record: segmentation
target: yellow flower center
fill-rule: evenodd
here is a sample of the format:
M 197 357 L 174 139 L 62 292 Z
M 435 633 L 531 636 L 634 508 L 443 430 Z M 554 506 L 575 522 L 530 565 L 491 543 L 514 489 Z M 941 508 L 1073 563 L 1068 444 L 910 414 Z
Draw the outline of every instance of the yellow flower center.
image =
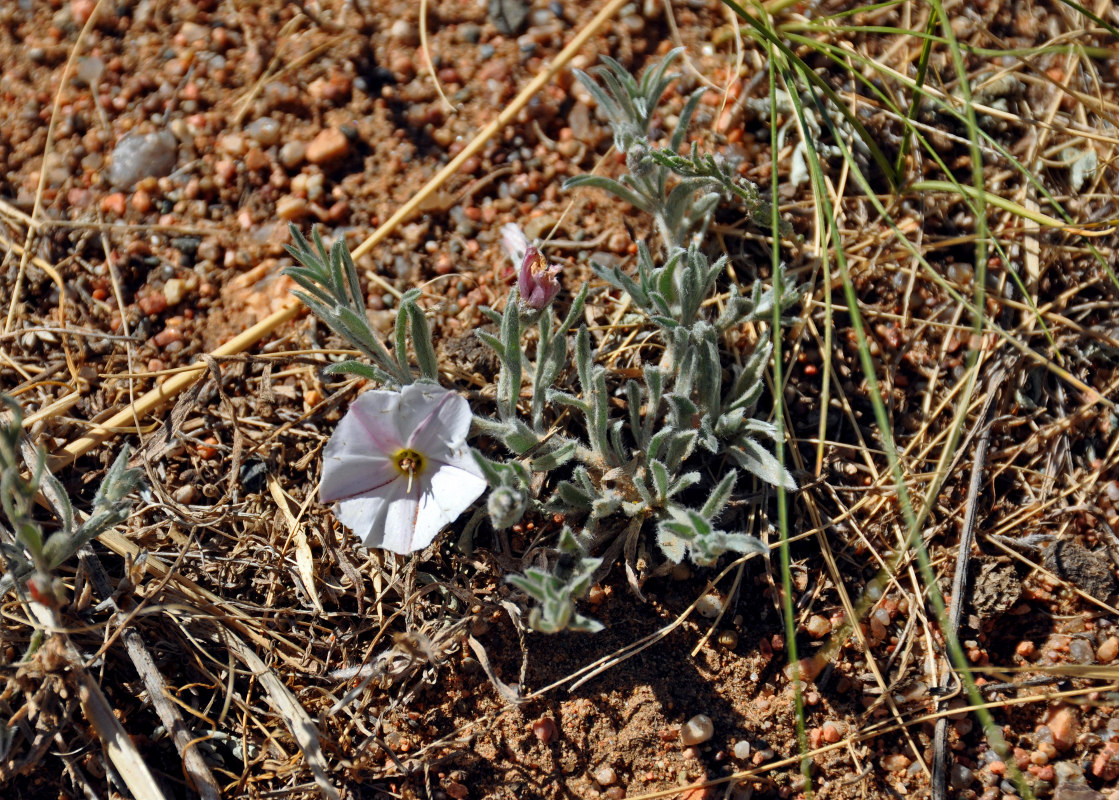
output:
M 410 449 L 401 449 L 392 456 L 392 460 L 397 470 L 403 475 L 407 476 L 408 482 L 407 490 L 410 492 L 412 486 L 412 482 L 415 476 L 423 472 L 425 464 L 425 460 L 422 454 Z

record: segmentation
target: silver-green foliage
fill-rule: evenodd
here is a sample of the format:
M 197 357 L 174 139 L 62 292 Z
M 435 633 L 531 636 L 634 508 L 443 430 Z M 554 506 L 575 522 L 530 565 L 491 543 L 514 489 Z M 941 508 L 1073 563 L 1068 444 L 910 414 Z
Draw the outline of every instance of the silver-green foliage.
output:
M 676 47 L 661 62 L 647 70 L 641 81 L 636 81 L 620 63 L 608 57 L 603 58 L 605 66 L 593 70 L 600 83 L 586 73 L 576 70 L 576 76 L 587 89 L 607 116 L 614 132 L 614 146 L 626 156 L 627 174 L 618 179 L 589 174 L 572 177 L 565 182 L 565 188 L 584 186 L 604 189 L 652 216 L 667 248 L 686 246 L 692 238 L 701 238 L 717 205 L 731 196 L 744 204 L 747 217 L 754 214 L 762 207 L 756 186 L 737 177 L 731 164 L 718 155 L 700 155 L 693 145 L 691 158 L 677 155 L 703 92 L 702 88 L 696 90 L 686 100 L 675 127 L 662 151 L 653 147 L 648 138 L 656 106 L 671 82 L 680 76 L 665 73 L 669 66 L 684 50 Z
M 46 468 L 46 455 L 40 450 L 34 451 L 33 457 L 21 458 L 22 415 L 19 405 L 10 397 L 0 394 L 0 409 L 6 408 L 7 415 L 0 410 L 0 504 L 9 527 L 0 522 L 0 552 L 6 566 L 0 581 L 0 597 L 25 577 L 33 574 L 48 584 L 51 572 L 72 556 L 89 541 L 125 519 L 132 505 L 126 497 L 136 489 L 142 474 L 140 470 L 127 468 L 128 450 L 124 449 L 109 469 L 94 498 L 92 511 L 84 523 L 76 525 L 71 501 L 61 484 Z M 41 487 L 54 504 L 61 528 L 44 537 L 43 527 L 32 512 Z
M 579 614 L 575 609 L 575 599 L 583 596 L 590 587 L 594 572 L 601 563 L 601 559 L 590 557 L 569 527 L 564 526 L 558 544 L 559 559 L 551 569 L 529 568 L 524 575 L 510 576 L 509 581 L 538 602 L 529 614 L 529 624 L 539 632 L 553 633 L 565 630 L 584 631 L 593 633 L 602 629 L 602 624 Z
M 283 270 L 304 290 L 292 292 L 336 333 L 357 348 L 371 364 L 352 359 L 329 366 L 326 371 L 331 374 L 354 374 L 384 385 L 399 386 L 410 384 L 414 379 L 407 355 L 407 340 L 410 333 L 421 378 L 438 382 L 438 367 L 427 318 L 416 302 L 421 292 L 415 288 L 401 295 L 394 333 L 394 354 L 390 354 L 370 324 L 352 256 L 342 240 L 336 241 L 328 253 L 316 228 L 312 232 L 314 248 L 299 229 L 289 223 L 289 230 L 295 245 L 285 245 L 286 250 L 303 266 Z
M 540 318 L 535 363 L 523 350 L 521 332 L 522 317 L 512 296 L 501 316 L 493 315 L 501 335 L 480 334 L 501 359 L 496 420 L 479 420 L 479 427 L 511 450 L 521 471 L 491 476 L 496 489 L 489 508 L 495 527 L 514 525 L 530 507 L 584 519 L 580 548 L 560 547 L 553 572 L 537 567 L 509 580 L 539 601 L 529 621 L 544 632 L 572 626 L 572 604 L 590 585 L 569 575 L 590 575 L 599 564 L 587 554 L 624 536 L 627 560 L 632 562 L 638 534 L 649 520 L 655 527 L 657 544 L 668 562 L 710 564 L 725 552 L 767 552 L 754 536 L 721 529 L 716 521 L 732 499 L 737 478 L 734 465 L 770 484 L 795 489 L 791 475 L 763 443 L 774 439 L 775 426 L 755 416 L 772 347 L 766 339 L 738 365 L 726 368 L 727 334 L 745 323 L 768 324 L 778 297 L 758 282 L 746 297 L 732 284 L 718 314 L 708 310 L 727 262 L 726 255 L 711 262 L 699 242 L 720 201 L 745 202 L 748 213 L 761 206 L 755 187 L 739 180 L 725 162 L 692 149 L 690 158 L 676 155 L 700 94 L 689 96 L 665 150 L 654 150 L 647 137 L 655 106 L 671 79 L 665 68 L 680 52 L 674 51 L 638 83 L 612 59 L 597 73 L 604 85 L 579 75 L 613 123 L 615 146 L 627 154 L 628 174 L 617 180 L 596 175 L 573 178 L 565 185 L 604 188 L 654 216 L 667 253 L 660 264 L 644 241 L 639 243 L 635 275 L 617 266 L 592 265 L 599 278 L 626 295 L 645 323 L 645 341 L 659 340 L 665 351 L 659 363 L 642 366 L 642 379 L 615 384 L 592 346 L 589 330 L 580 325 L 573 335 L 574 381 L 563 382 L 569 334 L 583 310 L 588 288 L 581 289 L 563 323 L 553 329 L 550 308 Z M 526 422 L 518 414 L 521 384 L 527 377 L 532 383 L 531 416 Z M 699 509 L 686 504 L 687 491 L 708 481 L 715 484 Z M 582 423 L 549 426 L 544 410 L 565 408 Z M 611 397 L 623 393 L 625 413 L 612 410 Z M 726 471 L 714 477 L 700 469 L 704 463 Z M 791 293 L 779 299 L 783 312 L 797 297 Z M 540 498 L 531 486 L 555 486 Z M 571 569 L 571 558 L 593 566 Z M 537 473 L 557 471 L 546 481 Z

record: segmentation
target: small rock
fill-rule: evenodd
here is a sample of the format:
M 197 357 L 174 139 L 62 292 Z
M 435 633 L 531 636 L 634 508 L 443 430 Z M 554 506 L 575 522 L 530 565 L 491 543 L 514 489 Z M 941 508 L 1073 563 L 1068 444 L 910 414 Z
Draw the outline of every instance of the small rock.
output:
M 177 141 L 170 131 L 162 131 L 144 135 L 130 134 L 124 137 L 113 150 L 111 166 L 109 170 L 109 180 L 114 186 L 124 189 L 130 189 L 141 179 L 148 176 L 163 177 L 170 174 L 174 169 L 177 159 Z
M 973 781 L 975 776 L 972 770 L 960 764 L 955 764 L 951 769 L 949 778 L 952 788 L 959 790 L 968 787 Z
M 167 307 L 167 301 L 164 295 L 160 292 L 152 292 L 139 298 L 137 302 L 140 309 L 145 315 L 157 315 L 163 312 Z
M 816 639 L 822 638 L 831 632 L 831 624 L 828 619 L 820 615 L 811 615 L 805 624 L 805 631 L 811 636 Z
M 826 665 L 827 663 L 824 658 L 818 655 L 802 658 L 792 664 L 788 664 L 783 668 L 783 672 L 787 678 L 808 681 L 814 681 Z
M 306 159 L 313 164 L 323 164 L 344 158 L 350 151 L 350 143 L 346 136 L 337 128 L 330 128 L 322 130 L 306 148 Z
M 905 770 L 912 763 L 910 758 L 903 754 L 890 754 L 882 758 L 881 762 L 883 769 L 891 772 Z
M 833 721 L 827 721 L 822 726 L 822 735 L 823 741 L 830 744 L 838 742 L 842 739 L 843 733 L 841 723 Z
M 167 281 L 164 286 L 163 293 L 168 306 L 174 306 L 181 302 L 185 291 L 185 283 L 182 279 L 172 278 Z
M 290 170 L 302 163 L 306 156 L 307 146 L 304 142 L 292 140 L 286 143 L 281 147 L 278 156 L 281 164 L 286 168 Z
M 92 0 L 72 0 L 71 5 L 71 12 L 75 22 L 79 25 L 83 25 L 88 21 L 94 10 L 97 4 Z
M 418 33 L 415 26 L 410 22 L 402 18 L 398 18 L 392 25 L 389 32 L 391 38 L 403 44 L 413 45 L 419 42 Z
M 100 204 L 102 212 L 118 216 L 124 216 L 127 207 L 125 195 L 120 192 L 116 192 L 103 197 Z
M 595 779 L 602 787 L 610 786 L 617 782 L 617 775 L 615 770 L 609 765 L 604 765 L 595 772 Z
M 142 214 L 149 212 L 152 207 L 152 200 L 149 192 L 142 189 L 137 189 L 133 194 L 131 200 L 131 204 L 136 211 Z
M 176 328 L 168 327 L 151 338 L 154 345 L 162 349 L 173 343 L 183 341 L 183 334 Z
M 725 606 L 726 600 L 720 593 L 713 591 L 705 594 L 697 600 L 696 609 L 700 615 L 706 618 L 712 619 L 718 616 L 723 610 Z
M 468 796 L 469 792 L 466 786 L 457 782 L 451 781 L 444 787 L 445 793 L 456 800 L 464 800 Z
M 1098 660 L 1101 664 L 1107 664 L 1114 660 L 1119 654 L 1119 637 L 1112 636 L 1101 643 L 1097 651 L 1096 656 Z
M 308 209 L 308 202 L 305 198 L 296 196 L 286 195 L 278 200 L 276 204 L 276 213 L 282 220 L 293 221 L 299 219 L 307 213 Z
M 264 147 L 268 147 L 274 144 L 279 140 L 280 132 L 280 124 L 274 119 L 270 117 L 263 117 L 255 120 L 246 127 L 246 133 L 259 144 Z
M 1091 644 L 1083 639 L 1075 639 L 1070 643 L 1069 652 L 1071 657 L 1074 662 L 1081 664 L 1089 664 L 1093 663 L 1095 656 L 1092 649 Z
M 751 751 L 751 745 L 749 741 L 745 740 L 741 740 L 736 742 L 733 748 L 733 753 L 735 758 L 741 761 L 745 761 L 750 757 Z
M 179 33 L 185 43 L 189 44 L 199 42 L 205 42 L 209 39 L 210 30 L 209 28 L 193 22 L 187 21 L 181 27 Z
M 502 35 L 509 36 L 517 34 L 527 21 L 531 5 L 523 0 L 489 0 L 489 16 L 491 21 Z
M 1064 706 L 1051 712 L 1047 717 L 1045 723 L 1052 735 L 1054 745 L 1061 751 L 1066 751 L 1073 747 L 1079 730 L 1079 720 L 1075 709 L 1070 706 Z
M 245 165 L 248 170 L 256 172 L 269 168 L 271 165 L 271 161 L 267 154 L 257 147 L 250 148 L 245 157 Z
M 1091 771 L 1094 776 L 1105 781 L 1111 781 L 1119 776 L 1119 741 L 1108 741 L 1092 762 Z
M 698 714 L 687 721 L 680 729 L 680 739 L 685 745 L 690 746 L 702 743 L 710 739 L 714 733 L 714 724 L 708 715 Z
M 217 148 L 219 152 L 232 157 L 241 157 L 245 152 L 247 146 L 243 136 L 237 134 L 228 134 L 221 137 L 217 143 Z
M 553 721 L 548 717 L 541 717 L 534 721 L 531 727 L 533 733 L 539 741 L 546 744 L 553 740 L 556 734 L 556 727 Z

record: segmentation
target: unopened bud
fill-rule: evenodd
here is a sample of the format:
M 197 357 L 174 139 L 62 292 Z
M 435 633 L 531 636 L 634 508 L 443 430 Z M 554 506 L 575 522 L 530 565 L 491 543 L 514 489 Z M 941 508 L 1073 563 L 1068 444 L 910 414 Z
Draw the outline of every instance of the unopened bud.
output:
M 523 493 L 507 486 L 500 486 L 492 491 L 488 499 L 487 506 L 491 521 L 495 528 L 502 529 L 510 527 L 520 521 L 527 508 L 527 499 Z

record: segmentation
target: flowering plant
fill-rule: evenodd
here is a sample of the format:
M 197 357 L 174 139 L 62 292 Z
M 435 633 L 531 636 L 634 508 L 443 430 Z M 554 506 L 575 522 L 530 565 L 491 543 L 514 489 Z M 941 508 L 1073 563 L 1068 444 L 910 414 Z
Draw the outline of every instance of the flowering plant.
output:
M 407 554 L 428 546 L 442 527 L 454 521 L 485 490 L 487 483 L 464 441 L 472 420 L 468 401 L 451 391 L 429 382 L 412 383 L 398 391 L 374 390 L 358 396 L 338 426 L 325 449 L 320 498 L 324 503 L 337 503 L 335 516 L 361 538 L 364 545 Z
M 314 233 L 314 247 L 294 229 L 290 253 L 303 265 L 289 270 L 311 308 L 369 360 L 334 365 L 332 371 L 358 374 L 393 389 L 368 392 L 355 402 L 326 448 L 321 499 L 337 503 L 336 515 L 369 545 L 406 553 L 423 548 L 491 485 L 487 509 L 494 529 L 514 527 L 528 515 L 567 520 L 556 549 L 529 548 L 523 573 L 507 579 L 538 603 L 528 622 L 539 631 L 596 630 L 598 624 L 579 615 L 574 604 L 622 556 L 630 585 L 640 597 L 643 580 L 687 559 L 708 566 L 726 552 L 768 553 L 733 512 L 739 470 L 770 485 L 796 489 L 794 478 L 764 443 L 781 435 L 775 424 L 757 416 L 772 349 L 764 338 L 750 349 L 744 328 L 776 323 L 798 295 L 755 282 L 747 294 L 740 291 L 726 255 L 710 260 L 701 242 L 720 202 L 732 199 L 750 216 L 761 207 L 756 188 L 739 178 L 734 164 L 692 151 L 691 157 L 677 156 L 701 93 L 689 95 L 663 150 L 650 143 L 651 113 L 673 77 L 665 71 L 678 49 L 638 83 L 609 59 L 600 85 L 584 73 L 577 74 L 609 116 L 630 174 L 615 179 L 599 175 L 577 176 L 564 185 L 607 190 L 654 216 L 662 247 L 638 241 L 635 272 L 615 264 L 589 264 L 602 283 L 593 292 L 619 292 L 631 312 L 626 323 L 642 329 L 630 367 L 623 372 L 607 354 L 629 349 L 637 333 L 619 341 L 616 325 L 593 330 L 581 322 L 593 283 L 586 280 L 562 310 L 555 307 L 560 267 L 549 264 L 514 223 L 501 228 L 502 243 L 520 272 L 502 311 L 482 307 L 495 328 L 476 331 L 500 362 L 492 415 L 472 415 L 466 400 L 434 384 L 440 373 L 428 325 L 414 289 L 401 296 L 391 353 L 368 322 L 353 260 L 340 241 L 329 252 Z M 464 439 L 470 429 L 487 438 L 486 456 L 469 451 Z M 421 380 L 415 381 L 408 339 Z

